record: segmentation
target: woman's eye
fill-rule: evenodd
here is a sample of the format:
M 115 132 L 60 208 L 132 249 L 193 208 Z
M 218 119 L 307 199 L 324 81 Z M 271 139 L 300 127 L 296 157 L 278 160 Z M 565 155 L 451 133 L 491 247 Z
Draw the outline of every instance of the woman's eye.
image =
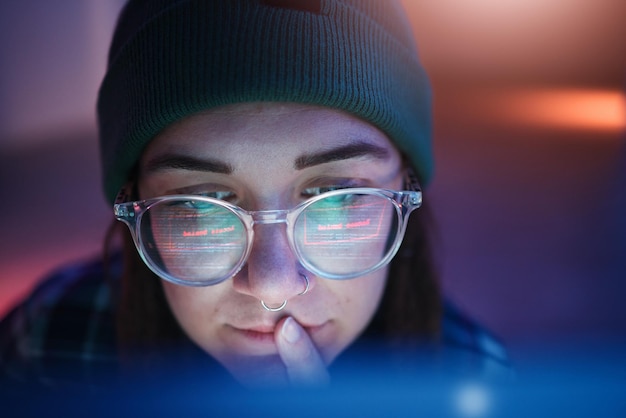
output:
M 235 192 L 224 186 L 219 184 L 200 184 L 173 190 L 169 193 L 175 195 L 188 195 L 211 198 L 219 200 L 227 201 L 232 203 L 236 198 Z
M 175 201 L 170 205 L 189 209 L 197 210 L 201 210 L 205 211 L 216 207 L 216 203 L 208 202 L 203 200 L 197 199 L 193 199 L 189 200 L 185 200 Z M 225 191 L 214 191 L 210 192 L 196 192 L 190 193 L 195 196 L 202 197 L 207 197 L 218 200 L 231 202 L 235 199 L 235 195 L 233 192 Z
M 212 191 L 214 192 L 193 193 L 199 196 L 212 198 L 225 201 L 230 201 L 234 199 L 234 193 L 229 191 Z
M 322 187 L 313 187 L 307 188 L 302 191 L 302 196 L 306 198 L 308 198 L 316 196 L 333 191 L 348 188 L 345 186 L 324 186 Z
M 212 203 L 207 202 L 198 200 L 191 200 L 183 203 L 183 205 L 187 208 L 197 210 L 206 210 L 211 208 L 216 205 Z
M 322 206 L 336 207 L 340 206 L 343 207 L 352 203 L 356 196 L 348 191 L 352 187 L 344 186 L 326 186 L 324 187 L 316 187 L 305 189 L 303 192 L 303 196 L 309 199 L 319 195 L 323 195 L 330 192 L 340 190 L 344 190 L 344 192 L 342 193 L 327 195 L 318 201 L 317 205 Z
M 231 202 L 231 204 L 235 197 L 235 195 L 233 192 L 225 191 L 215 191 L 211 192 L 194 193 L 194 195 L 203 197 L 207 197 L 222 201 Z M 216 206 L 212 203 L 198 200 L 189 201 L 188 206 L 197 209 L 205 210 L 214 206 Z

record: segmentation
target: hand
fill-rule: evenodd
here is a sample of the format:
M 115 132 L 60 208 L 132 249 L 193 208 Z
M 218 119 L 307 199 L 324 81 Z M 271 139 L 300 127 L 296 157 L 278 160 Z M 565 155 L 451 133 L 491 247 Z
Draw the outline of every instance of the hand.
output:
M 286 368 L 289 380 L 292 384 L 299 385 L 322 385 L 328 383 L 330 379 L 324 362 L 313 342 L 302 326 L 295 321 L 292 317 L 287 317 L 279 322 L 275 332 L 275 338 L 279 354 Z

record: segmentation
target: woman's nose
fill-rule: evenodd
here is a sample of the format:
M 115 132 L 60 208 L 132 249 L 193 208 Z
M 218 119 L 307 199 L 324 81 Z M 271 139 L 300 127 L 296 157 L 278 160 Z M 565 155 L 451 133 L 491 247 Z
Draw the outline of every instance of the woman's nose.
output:
M 304 271 L 290 247 L 286 235 L 285 224 L 279 223 L 275 224 L 260 224 L 255 225 L 253 245 L 245 267 L 233 279 L 233 285 L 236 291 L 252 296 L 270 306 L 278 306 L 297 295 L 302 294 L 309 285 L 308 281 L 303 278 Z

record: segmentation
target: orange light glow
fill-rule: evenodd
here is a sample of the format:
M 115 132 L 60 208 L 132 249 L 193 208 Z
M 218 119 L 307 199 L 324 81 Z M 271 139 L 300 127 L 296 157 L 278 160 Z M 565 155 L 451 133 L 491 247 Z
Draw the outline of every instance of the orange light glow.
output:
M 626 129 L 626 99 L 623 93 L 619 91 L 601 90 L 567 89 L 541 89 L 537 90 L 523 90 L 507 93 L 496 111 L 506 120 L 525 124 L 545 127 L 617 131 Z

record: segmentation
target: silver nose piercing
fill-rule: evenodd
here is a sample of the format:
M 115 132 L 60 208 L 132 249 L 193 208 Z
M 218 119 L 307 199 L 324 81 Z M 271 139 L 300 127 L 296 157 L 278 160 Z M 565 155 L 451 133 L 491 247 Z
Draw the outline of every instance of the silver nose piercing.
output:
M 268 307 L 262 299 L 260 302 L 263 308 L 268 311 L 272 312 L 276 312 L 280 311 L 285 308 L 287 304 L 287 300 L 284 301 L 280 306 L 276 307 Z M 298 294 L 300 296 L 306 294 L 309 290 L 310 283 L 308 277 L 300 272 L 300 276 L 302 276 L 305 281 L 305 288 L 302 292 Z
M 287 304 L 287 300 L 286 300 L 279 306 L 274 308 L 270 307 L 267 306 L 263 300 L 261 300 L 261 304 L 264 309 L 271 312 L 275 312 L 280 311 L 285 308 L 286 304 Z
M 309 289 L 309 280 L 307 276 L 301 273 L 299 274 L 304 278 L 305 282 L 306 282 L 304 291 L 298 294 L 300 296 L 301 296 L 307 293 Z

